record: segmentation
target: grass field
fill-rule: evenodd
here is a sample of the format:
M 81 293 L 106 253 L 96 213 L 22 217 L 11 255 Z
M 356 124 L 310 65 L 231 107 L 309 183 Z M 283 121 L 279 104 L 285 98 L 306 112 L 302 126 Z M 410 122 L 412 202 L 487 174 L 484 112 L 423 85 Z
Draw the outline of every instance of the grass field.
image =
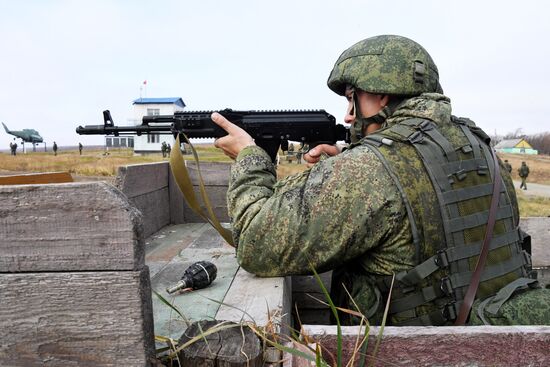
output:
M 165 161 L 169 158 L 163 158 L 160 152 L 156 154 L 136 155 L 129 149 L 111 149 L 107 155 L 103 150 L 85 150 L 81 156 L 77 150 L 62 150 L 56 157 L 50 152 L 30 152 L 26 154 L 19 154 L 15 157 L 7 153 L 0 153 L 0 175 L 5 175 L 36 172 L 68 171 L 78 180 L 104 178 L 111 181 L 117 173 L 119 166 Z M 508 159 L 513 167 L 512 175 L 513 179 L 520 180 L 517 171 L 522 161 L 526 161 L 530 168 L 529 182 L 550 185 L 550 156 L 522 156 L 511 154 L 501 154 L 501 159 Z M 518 191 L 518 197 L 520 205 L 520 212 L 522 216 L 550 216 L 550 198 L 530 197 Z M 195 146 L 201 161 L 229 162 L 232 161 L 212 145 L 205 145 Z M 288 163 L 283 158 L 278 168 L 278 178 L 302 171 L 307 168 L 305 164 Z M 193 160 L 193 155 L 185 155 L 184 159 Z

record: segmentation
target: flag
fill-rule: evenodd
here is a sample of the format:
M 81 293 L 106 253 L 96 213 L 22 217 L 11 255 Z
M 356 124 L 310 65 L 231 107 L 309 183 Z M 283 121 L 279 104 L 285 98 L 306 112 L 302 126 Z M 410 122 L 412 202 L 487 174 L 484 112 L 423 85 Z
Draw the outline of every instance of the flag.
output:
M 144 79 L 143 84 L 146 85 L 147 83 L 146 79 L 145 81 Z

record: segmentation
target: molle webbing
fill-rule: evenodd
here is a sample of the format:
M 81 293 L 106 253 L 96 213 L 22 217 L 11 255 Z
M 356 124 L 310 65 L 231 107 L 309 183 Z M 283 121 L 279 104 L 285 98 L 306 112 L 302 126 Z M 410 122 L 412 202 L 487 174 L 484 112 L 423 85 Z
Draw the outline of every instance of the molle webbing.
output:
M 397 274 L 390 309 L 390 313 L 398 325 L 440 325 L 452 321 L 456 316 L 471 278 L 476 259 L 479 255 L 489 212 L 490 199 L 492 195 L 494 169 L 489 147 L 478 137 L 471 121 L 453 116 L 450 123 L 439 126 L 428 120 L 414 118 L 404 121 L 366 137 L 364 141 L 382 161 L 402 195 L 410 222 L 413 240 L 420 258 L 415 268 Z M 482 275 L 479 294 L 484 283 L 487 285 L 480 297 L 490 297 L 507 284 L 527 275 L 526 268 L 529 261 L 521 249 L 519 232 L 514 223 L 514 213 L 506 187 L 502 182 L 500 188 L 494 235 L 489 247 L 490 255 Z M 415 190 L 420 190 L 407 180 L 407 175 L 418 175 L 418 166 L 423 166 L 423 175 L 428 175 L 433 195 L 421 197 Z M 414 148 L 416 158 L 406 157 L 409 161 L 416 159 L 422 164 L 403 164 L 399 161 L 410 146 Z M 377 283 L 383 295 L 388 293 L 388 279 L 381 277 Z M 430 218 L 423 212 L 430 206 L 437 208 L 438 218 Z M 425 229 L 433 225 L 432 221 L 441 224 L 438 235 Z M 428 251 L 420 251 L 419 246 Z

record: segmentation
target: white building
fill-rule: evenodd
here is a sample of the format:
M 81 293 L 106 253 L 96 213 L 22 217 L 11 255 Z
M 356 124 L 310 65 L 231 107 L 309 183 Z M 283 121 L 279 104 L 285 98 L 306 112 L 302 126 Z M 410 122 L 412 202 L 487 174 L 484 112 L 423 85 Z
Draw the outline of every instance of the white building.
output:
M 171 97 L 167 98 L 140 98 L 133 101 L 134 109 L 134 120 L 137 125 L 141 124 L 142 118 L 144 116 L 163 115 L 171 115 L 175 112 L 184 110 L 185 105 L 184 101 L 179 97 Z M 152 134 L 145 134 L 140 136 L 133 136 L 133 142 L 134 152 L 138 153 L 155 152 L 161 152 L 161 145 L 163 141 L 173 146 L 174 142 L 174 138 L 170 135 Z

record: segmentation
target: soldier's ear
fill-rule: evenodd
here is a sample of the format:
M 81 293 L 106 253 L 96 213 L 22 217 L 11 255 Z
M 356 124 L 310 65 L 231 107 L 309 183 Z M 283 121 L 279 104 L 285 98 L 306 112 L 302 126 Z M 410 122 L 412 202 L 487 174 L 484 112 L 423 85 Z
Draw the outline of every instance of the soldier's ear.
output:
M 383 108 L 387 106 L 390 100 L 390 96 L 388 95 L 382 95 L 381 99 L 380 100 L 380 106 Z

